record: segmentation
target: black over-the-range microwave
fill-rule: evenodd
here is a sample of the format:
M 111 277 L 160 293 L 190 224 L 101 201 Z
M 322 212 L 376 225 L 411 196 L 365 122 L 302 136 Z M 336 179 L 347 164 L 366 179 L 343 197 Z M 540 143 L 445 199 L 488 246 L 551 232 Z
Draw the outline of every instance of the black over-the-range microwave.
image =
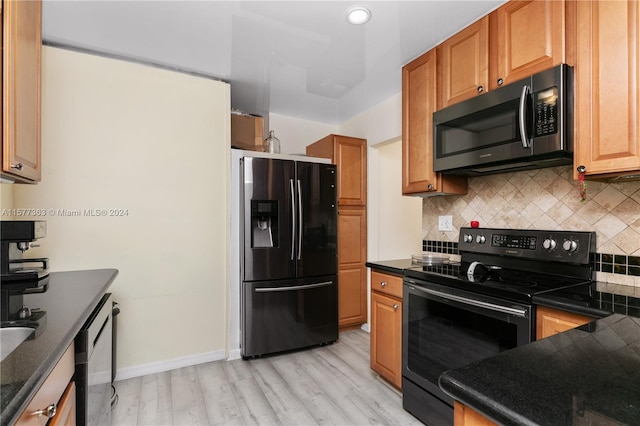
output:
M 573 160 L 573 69 L 565 63 L 550 69 L 438 111 L 433 114 L 434 138 L 434 170 L 449 174 L 475 176 L 496 173 L 571 164 Z

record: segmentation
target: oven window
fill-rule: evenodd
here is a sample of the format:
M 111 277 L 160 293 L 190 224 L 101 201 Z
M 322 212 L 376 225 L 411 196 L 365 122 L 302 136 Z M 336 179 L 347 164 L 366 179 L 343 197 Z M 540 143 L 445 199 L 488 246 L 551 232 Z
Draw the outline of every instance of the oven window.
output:
M 471 363 L 494 355 L 517 346 L 517 325 L 472 312 L 412 294 L 408 294 L 408 369 L 433 383 L 437 383 L 440 375 L 446 370 L 462 367 Z

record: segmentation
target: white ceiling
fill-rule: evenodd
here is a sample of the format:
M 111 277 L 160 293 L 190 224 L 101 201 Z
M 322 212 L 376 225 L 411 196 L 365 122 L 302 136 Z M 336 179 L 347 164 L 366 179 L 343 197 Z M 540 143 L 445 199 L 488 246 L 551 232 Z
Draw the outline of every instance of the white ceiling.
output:
M 274 113 L 334 124 L 338 124 L 401 91 L 401 69 L 403 65 L 501 4 L 505 0 L 439 1 L 254 1 L 134 1 L 96 0 L 72 1 L 45 0 L 43 6 L 43 38 L 45 42 L 65 45 L 135 59 L 208 75 L 231 83 L 231 108 L 259 115 Z M 354 5 L 364 5 L 372 11 L 370 23 L 356 27 L 345 22 L 345 12 Z

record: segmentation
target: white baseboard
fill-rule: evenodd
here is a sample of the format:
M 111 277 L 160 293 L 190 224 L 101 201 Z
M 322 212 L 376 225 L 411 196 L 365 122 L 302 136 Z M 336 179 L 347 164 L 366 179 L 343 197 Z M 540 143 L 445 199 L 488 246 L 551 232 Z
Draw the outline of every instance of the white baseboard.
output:
M 361 330 L 366 331 L 364 332 L 370 333 L 370 327 L 369 323 L 365 323 L 361 326 Z
M 210 352 L 196 355 L 145 364 L 127 368 L 117 369 L 115 381 L 123 380 L 142 376 L 164 372 L 180 368 L 192 366 L 209 362 L 222 360 L 226 359 L 226 354 L 223 349 L 218 351 Z M 239 358 L 239 349 L 238 356 Z
M 227 360 L 231 360 L 240 359 L 241 357 L 241 349 L 240 348 L 231 350 L 230 349 L 229 356 L 227 359 Z

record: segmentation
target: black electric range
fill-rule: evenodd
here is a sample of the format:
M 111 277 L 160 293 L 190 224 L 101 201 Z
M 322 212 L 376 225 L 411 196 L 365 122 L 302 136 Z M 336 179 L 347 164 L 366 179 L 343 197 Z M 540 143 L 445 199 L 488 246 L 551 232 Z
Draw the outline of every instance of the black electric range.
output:
M 461 262 L 437 265 L 416 265 L 403 271 L 406 277 L 443 285 L 481 294 L 519 302 L 531 303 L 533 296 L 549 292 L 561 293 L 565 292 L 588 296 L 595 290 L 593 259 L 595 252 L 595 233 L 589 232 L 522 230 L 478 228 L 462 228 L 460 232 L 459 249 L 461 256 Z
M 534 296 L 549 293 L 568 292 L 589 294 L 595 290 L 594 269 L 595 233 L 586 232 L 470 228 L 461 228 L 458 246 L 461 256 L 460 263 L 437 265 L 418 265 L 404 270 L 403 288 L 402 369 L 403 407 L 426 424 L 452 424 L 454 400 L 439 388 L 439 376 L 446 371 L 462 367 L 511 349 L 527 344 L 535 340 L 536 313 L 532 300 Z

